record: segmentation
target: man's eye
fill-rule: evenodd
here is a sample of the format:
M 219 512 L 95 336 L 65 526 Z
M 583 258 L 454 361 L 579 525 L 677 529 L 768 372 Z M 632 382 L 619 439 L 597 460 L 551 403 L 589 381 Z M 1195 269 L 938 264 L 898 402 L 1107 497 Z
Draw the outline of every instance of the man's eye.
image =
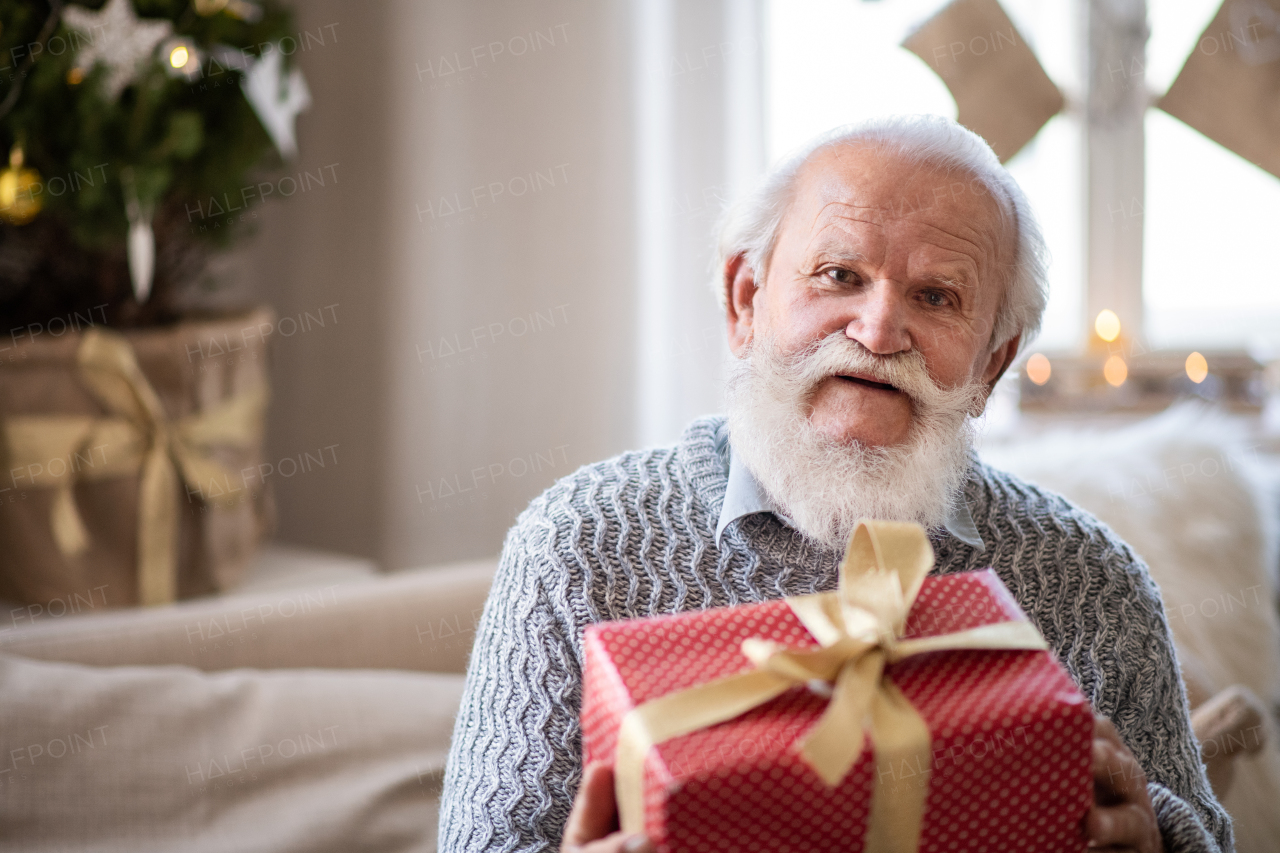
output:
M 928 304 L 933 307 L 945 307 L 951 303 L 947 295 L 939 291 L 930 291 L 925 294 L 925 298 Z
M 833 280 L 842 284 L 855 284 L 859 280 L 857 274 L 851 271 L 844 269 L 831 269 L 826 272 L 826 275 Z

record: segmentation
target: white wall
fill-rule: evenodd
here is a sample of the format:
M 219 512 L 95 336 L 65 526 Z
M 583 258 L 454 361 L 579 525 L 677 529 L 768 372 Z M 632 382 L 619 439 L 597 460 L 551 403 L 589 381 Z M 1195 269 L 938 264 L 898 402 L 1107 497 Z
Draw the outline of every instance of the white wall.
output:
M 759 113 L 726 107 L 731 97 L 751 105 L 759 54 L 754 2 L 647 2 L 346 2 L 316 0 L 296 5 L 304 29 L 337 34 L 337 42 L 298 54 L 316 103 L 299 121 L 302 168 L 336 163 L 337 182 L 261 209 L 264 230 L 239 256 L 240 285 L 267 297 L 284 317 L 334 304 L 335 324 L 276 339 L 270 448 L 274 458 L 336 444 L 336 464 L 276 480 L 282 540 L 373 556 L 392 568 L 494 554 L 519 510 L 558 476 L 638 444 L 673 440 L 689 417 L 719 408 L 723 329 L 705 281 L 712 223 L 721 199 L 758 167 Z M 644 17 L 656 6 L 669 22 L 641 38 Z M 645 91 L 656 96 L 660 114 L 639 105 Z
M 270 478 L 277 494 L 280 539 L 371 556 L 378 555 L 381 494 L 375 473 L 383 464 L 382 424 L 390 387 L 385 380 L 385 309 L 392 297 L 382 236 L 387 212 L 384 199 L 392 178 L 386 168 L 389 149 L 387 133 L 368 131 L 384 126 L 391 111 L 390 91 L 375 84 L 394 72 L 384 41 L 392 22 L 386 3 L 349 3 L 315 0 L 298 6 L 298 21 L 307 32 L 324 36 L 326 44 L 293 54 L 305 72 L 315 103 L 298 121 L 301 155 L 283 174 L 320 173 L 327 183 L 294 193 L 287 201 L 270 201 L 247 212 L 261 230 L 235 257 L 225 278 L 230 291 L 273 304 L 281 318 L 273 339 L 272 400 L 269 412 L 268 460 L 278 467 L 282 459 L 327 448 L 325 468 Z M 305 316 L 325 320 L 323 328 Z

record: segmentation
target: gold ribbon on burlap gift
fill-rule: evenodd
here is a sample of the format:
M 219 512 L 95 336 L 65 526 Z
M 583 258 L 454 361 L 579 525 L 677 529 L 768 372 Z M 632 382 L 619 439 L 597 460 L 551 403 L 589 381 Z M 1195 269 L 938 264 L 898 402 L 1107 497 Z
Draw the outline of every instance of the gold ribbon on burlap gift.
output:
M 236 502 L 235 493 L 206 494 L 203 487 L 218 482 L 230 485 L 231 471 L 211 456 L 213 446 L 249 448 L 259 443 L 267 393 L 262 383 L 204 411 L 171 422 L 157 394 L 141 370 L 127 338 L 112 332 L 93 328 L 86 332 L 77 351 L 78 376 L 95 399 L 111 414 L 104 417 L 61 415 L 25 415 L 6 418 L 3 425 L 11 470 L 40 468 L 41 484 L 55 489 L 50 521 L 54 540 L 61 553 L 70 558 L 86 550 L 89 536 L 76 506 L 73 489 L 78 479 L 95 480 L 140 474 L 137 531 L 137 564 L 139 601 L 146 606 L 174 601 L 177 589 L 178 486 L 179 478 L 204 499 L 223 506 Z M 51 470 L 54 459 L 63 462 L 56 476 Z
M 903 761 L 924 777 L 902 790 L 887 792 L 878 782 L 873 795 L 864 848 L 865 853 L 914 853 L 918 847 L 933 742 L 927 724 L 884 671 L 886 665 L 925 652 L 966 649 L 1046 650 L 1047 645 L 1034 626 L 1025 621 L 1003 622 L 943 635 L 901 639 L 908 613 L 934 560 L 924 529 L 915 524 L 865 521 L 858 523 L 841 566 L 838 591 L 785 599 L 788 605 L 820 645 L 816 648 L 790 648 L 757 637 L 743 641 L 743 652 L 755 665 L 755 669 L 653 699 L 631 710 L 621 722 L 615 765 L 615 784 L 623 831 L 644 832 L 644 757 L 657 743 L 732 719 L 798 685 L 820 682 L 832 685 L 830 702 L 818 722 L 800 743 L 800 756 L 829 786 L 836 787 L 857 762 L 869 733 L 882 779 Z

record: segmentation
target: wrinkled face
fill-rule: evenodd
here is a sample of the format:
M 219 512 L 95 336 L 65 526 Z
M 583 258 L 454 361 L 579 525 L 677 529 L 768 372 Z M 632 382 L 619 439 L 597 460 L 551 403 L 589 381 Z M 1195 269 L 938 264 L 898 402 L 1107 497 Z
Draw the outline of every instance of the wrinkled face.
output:
M 798 352 L 838 330 L 876 356 L 918 351 L 933 382 L 944 389 L 974 381 L 991 386 L 1016 353 L 1017 338 L 992 351 L 992 329 L 1003 294 L 998 264 L 1007 263 L 1011 248 L 1002 245 L 998 202 L 967 172 L 938 170 L 912 164 L 872 147 L 837 146 L 814 157 L 800 172 L 762 287 L 739 257 L 727 263 L 730 344 L 736 356 L 745 356 L 755 338 L 765 338 L 784 355 Z M 873 446 L 897 445 L 907 441 L 913 422 L 913 400 L 907 393 L 867 375 L 832 375 L 817 382 L 810 395 L 810 422 L 821 432 L 844 445 L 854 441 Z

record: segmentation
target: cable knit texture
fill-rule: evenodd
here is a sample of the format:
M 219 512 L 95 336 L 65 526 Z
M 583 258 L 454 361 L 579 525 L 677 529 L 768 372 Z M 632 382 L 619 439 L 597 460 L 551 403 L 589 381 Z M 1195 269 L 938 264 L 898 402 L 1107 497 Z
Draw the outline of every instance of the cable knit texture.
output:
M 507 536 L 497 575 L 479 626 L 447 767 L 439 837 L 440 849 L 451 852 L 556 850 L 580 777 L 580 709 L 583 629 L 591 623 L 750 603 L 836 588 L 840 553 L 810 543 L 772 514 L 754 514 L 729 525 L 718 548 L 714 536 L 727 482 L 727 461 L 717 449 L 725 443 L 724 417 L 695 420 L 675 447 L 632 452 L 580 469 L 552 486 L 525 510 Z M 982 553 L 941 530 L 930 532 L 938 575 L 993 567 L 1098 712 L 1110 717 L 1148 775 L 1151 797 L 1168 852 L 1231 850 L 1231 822 L 1210 791 L 1190 725 L 1187 703 L 1161 601 L 1142 561 L 1104 523 L 1065 500 L 974 459 L 965 494 L 986 550 Z

